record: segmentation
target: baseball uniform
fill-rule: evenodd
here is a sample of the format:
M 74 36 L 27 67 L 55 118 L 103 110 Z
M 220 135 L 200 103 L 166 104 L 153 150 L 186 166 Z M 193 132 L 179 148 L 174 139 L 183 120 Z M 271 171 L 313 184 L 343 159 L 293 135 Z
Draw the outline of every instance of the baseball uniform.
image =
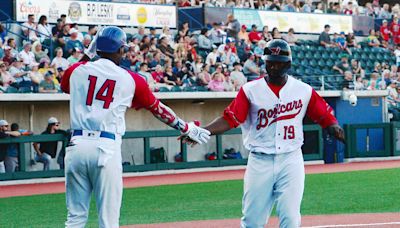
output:
M 327 104 L 310 86 L 289 76 L 285 86 L 277 86 L 269 83 L 263 78 L 245 84 L 240 90 L 237 96 L 225 110 L 223 117 L 232 128 L 241 125 L 244 145 L 250 152 L 244 180 L 244 189 L 241 227 L 252 228 L 264 227 L 276 201 L 277 211 L 281 227 L 299 227 L 301 221 L 300 208 L 304 187 L 304 166 L 301 148 L 303 141 L 303 119 L 306 114 L 313 120 L 324 128 L 338 122 L 331 113 L 332 109 Z

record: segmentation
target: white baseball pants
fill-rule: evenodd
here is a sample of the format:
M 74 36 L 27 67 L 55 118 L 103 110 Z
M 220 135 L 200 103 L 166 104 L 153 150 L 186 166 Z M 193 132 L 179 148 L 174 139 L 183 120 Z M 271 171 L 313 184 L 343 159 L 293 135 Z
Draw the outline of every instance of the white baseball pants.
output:
M 280 228 L 295 228 L 300 227 L 301 221 L 300 207 L 304 189 L 304 181 L 305 177 L 304 168 L 304 163 L 301 150 L 295 152 L 280 154 L 258 154 L 250 153 L 244 179 L 244 192 L 242 204 L 242 210 L 243 216 L 241 220 L 241 228 L 263 228 L 267 222 L 276 200 L 277 206 L 277 213 L 279 217 Z
M 67 147 L 65 159 L 66 193 L 66 201 L 68 213 L 67 219 L 65 226 L 69 228 L 84 228 L 87 221 L 92 191 L 93 191 L 96 202 L 99 219 L 99 227 L 104 228 L 110 228 L 119 227 L 119 220 L 123 186 L 122 179 L 121 139 L 121 138 L 114 140 L 106 138 L 100 138 L 98 133 L 94 134 L 89 134 L 85 131 L 82 136 L 74 136 L 71 140 L 75 145 Z

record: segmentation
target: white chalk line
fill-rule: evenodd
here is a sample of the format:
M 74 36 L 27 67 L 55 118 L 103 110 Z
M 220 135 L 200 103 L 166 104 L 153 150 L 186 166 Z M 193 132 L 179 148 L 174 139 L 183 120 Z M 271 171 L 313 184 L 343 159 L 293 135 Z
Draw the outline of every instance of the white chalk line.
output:
M 376 223 L 358 224 L 346 224 L 328 225 L 313 226 L 301 227 L 303 228 L 328 228 L 345 227 L 357 227 L 374 226 L 392 225 L 400 225 L 400 222 L 386 222 L 384 223 Z

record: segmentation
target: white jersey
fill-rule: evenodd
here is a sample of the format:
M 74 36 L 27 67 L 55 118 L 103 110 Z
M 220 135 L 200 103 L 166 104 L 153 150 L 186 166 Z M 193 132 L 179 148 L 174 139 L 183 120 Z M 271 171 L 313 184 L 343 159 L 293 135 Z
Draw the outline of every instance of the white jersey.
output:
M 126 70 L 116 65 L 112 61 L 105 59 L 100 59 L 94 62 L 78 63 L 67 70 L 65 76 L 69 77 L 70 107 L 71 129 L 75 130 L 79 129 L 97 131 L 105 131 L 120 135 L 125 134 L 125 113 L 127 108 L 131 107 L 135 91 L 135 82 L 134 75 Z
M 248 83 L 243 86 L 243 90 L 251 105 L 245 122 L 241 125 L 243 137 L 244 145 L 249 151 L 261 152 L 269 154 L 275 154 L 291 152 L 300 149 L 303 144 L 303 119 L 307 111 L 307 109 L 312 93 L 312 88 L 308 85 L 289 76 L 287 83 L 282 88 L 279 93 L 279 99 L 274 93 L 267 84 L 264 79 L 256 80 Z

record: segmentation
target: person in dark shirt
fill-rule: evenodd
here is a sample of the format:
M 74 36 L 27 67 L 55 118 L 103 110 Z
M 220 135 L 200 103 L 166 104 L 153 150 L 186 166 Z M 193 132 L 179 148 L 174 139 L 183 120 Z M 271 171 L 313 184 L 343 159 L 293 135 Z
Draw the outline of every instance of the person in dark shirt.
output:
M 5 120 L 0 120 L 0 139 L 8 138 L 8 137 L 12 136 L 17 137 L 21 135 L 19 131 L 10 131 L 8 122 Z M 5 166 L 4 161 L 7 155 L 8 148 L 9 144 L 0 144 L 0 173 L 4 173 L 5 171 Z
M 344 90 L 354 90 L 354 83 L 353 76 L 351 71 L 345 71 L 344 74 L 344 80 L 342 84 L 343 91 Z
M 58 142 L 56 141 L 52 141 L 50 142 L 33 143 L 36 152 L 38 153 L 35 157 L 35 162 L 39 162 L 44 164 L 43 170 L 49 170 L 50 166 L 50 162 L 52 158 L 55 158 L 57 153 L 58 147 Z M 60 122 L 54 117 L 52 117 L 48 119 L 48 125 L 46 129 L 42 134 L 63 134 L 67 136 L 69 134 L 65 131 L 59 129 L 60 125 Z M 64 159 L 65 153 L 62 148 L 59 157 L 57 161 L 60 166 L 60 170 L 64 168 Z
M 330 29 L 330 25 L 325 25 L 324 28 L 324 30 L 320 35 L 318 39 L 321 46 L 328 47 L 333 47 L 335 46 L 333 42 L 331 41 L 329 33 Z
M 348 61 L 348 56 L 346 54 L 342 54 L 341 57 L 341 61 L 338 63 L 334 65 L 332 69 L 339 72 L 342 75 L 344 75 L 344 72 L 349 71 L 351 72 L 351 67 Z
M 52 29 L 52 34 L 55 38 L 56 37 L 61 33 L 62 33 L 63 29 L 63 24 L 62 19 L 57 19 L 57 22 L 56 27 L 55 25 Z

